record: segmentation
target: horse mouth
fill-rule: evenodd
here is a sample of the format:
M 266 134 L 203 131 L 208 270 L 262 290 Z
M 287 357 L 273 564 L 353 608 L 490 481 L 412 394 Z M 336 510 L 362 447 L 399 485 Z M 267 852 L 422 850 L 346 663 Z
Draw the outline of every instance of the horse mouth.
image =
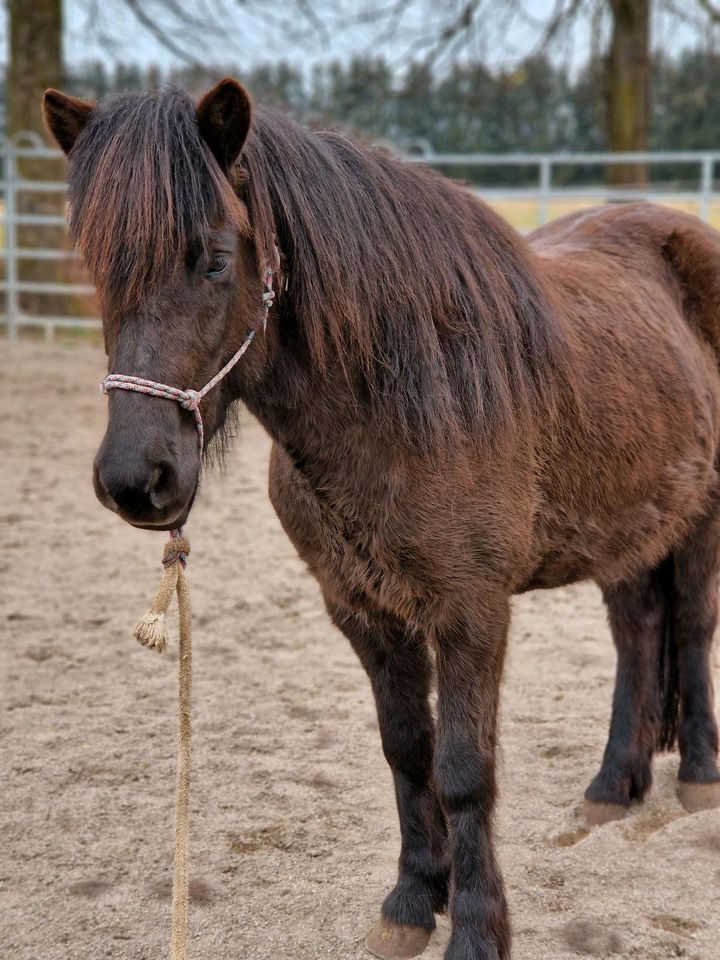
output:
M 126 515 L 119 509 L 115 511 L 121 519 L 137 529 L 157 531 L 169 531 L 177 529 L 185 525 L 187 521 L 195 499 L 197 491 L 196 486 L 187 503 L 172 521 L 168 520 L 153 522 Z
M 176 530 L 182 527 L 187 521 L 189 509 L 172 522 L 157 523 L 147 523 L 130 520 L 123 517 L 122 519 L 137 529 L 155 531 L 159 532 Z

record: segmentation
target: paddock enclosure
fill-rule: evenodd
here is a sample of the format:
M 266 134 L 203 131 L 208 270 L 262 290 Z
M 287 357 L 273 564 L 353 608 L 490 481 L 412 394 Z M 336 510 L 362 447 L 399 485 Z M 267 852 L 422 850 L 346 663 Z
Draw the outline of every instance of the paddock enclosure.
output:
M 164 536 L 131 529 L 96 503 L 90 480 L 91 461 L 104 428 L 106 402 L 97 389 L 106 367 L 101 349 L 4 341 L 0 357 L 2 424 L 0 431 L 0 621 L 2 625 L 0 855 L 0 952 L 5 960 L 147 960 L 165 955 L 168 936 L 176 746 L 176 652 L 156 655 L 132 641 L 131 626 L 148 605 L 157 581 Z M 363 939 L 393 881 L 399 845 L 391 777 L 382 755 L 369 685 L 346 640 L 328 622 L 317 586 L 298 559 L 272 511 L 266 492 L 269 440 L 255 422 L 244 416 L 224 468 L 208 471 L 187 531 L 193 548 L 189 569 L 195 617 L 190 956 L 227 960 L 361 960 Z M 516 960 L 547 960 L 575 956 L 717 960 L 720 940 L 720 811 L 686 814 L 675 797 L 676 754 L 656 758 L 654 787 L 647 802 L 620 821 L 588 831 L 577 817 L 583 791 L 599 765 L 607 734 L 615 658 L 598 590 L 590 584 L 516 598 L 501 712 L 499 855 L 509 894 Z M 440 960 L 449 932 L 442 919 L 424 958 Z

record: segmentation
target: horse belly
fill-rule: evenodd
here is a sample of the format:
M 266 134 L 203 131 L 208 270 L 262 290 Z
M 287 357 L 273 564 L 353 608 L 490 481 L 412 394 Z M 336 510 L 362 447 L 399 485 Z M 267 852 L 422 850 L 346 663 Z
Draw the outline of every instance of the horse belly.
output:
M 533 589 L 552 588 L 591 579 L 603 584 L 630 579 L 640 571 L 657 566 L 683 538 L 695 519 L 703 514 L 710 489 L 717 489 L 717 477 L 702 476 L 702 481 L 681 505 L 660 505 L 653 497 L 639 502 L 626 509 L 620 509 L 601 520 L 591 517 L 579 518 L 573 523 L 558 524 L 551 542 L 528 579 L 521 584 L 518 593 Z
M 635 471 L 628 471 L 620 450 L 615 450 L 617 457 L 597 457 L 589 461 L 597 466 L 569 502 L 545 496 L 536 542 L 542 545 L 538 551 L 535 569 L 523 584 L 522 589 L 553 587 L 591 578 L 602 584 L 626 579 L 661 562 L 706 512 L 710 499 L 719 495 L 717 416 L 713 424 L 698 419 L 693 430 L 680 442 L 654 445 L 650 435 Z M 554 489 L 564 488 L 560 480 Z

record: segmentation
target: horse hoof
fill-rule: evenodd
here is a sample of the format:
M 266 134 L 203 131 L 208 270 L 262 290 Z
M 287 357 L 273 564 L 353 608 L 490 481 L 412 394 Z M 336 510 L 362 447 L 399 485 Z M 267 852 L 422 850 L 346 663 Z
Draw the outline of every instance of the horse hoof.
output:
M 689 813 L 694 813 L 720 807 L 720 780 L 707 783 L 699 783 L 678 781 L 677 788 L 677 796 L 685 810 Z
M 408 960 L 421 954 L 428 945 L 432 931 L 419 927 L 396 924 L 382 917 L 370 931 L 365 939 L 365 947 L 374 956 L 386 960 Z
M 582 806 L 581 817 L 589 827 L 595 827 L 624 818 L 628 812 L 629 807 L 621 804 L 595 802 L 585 798 Z

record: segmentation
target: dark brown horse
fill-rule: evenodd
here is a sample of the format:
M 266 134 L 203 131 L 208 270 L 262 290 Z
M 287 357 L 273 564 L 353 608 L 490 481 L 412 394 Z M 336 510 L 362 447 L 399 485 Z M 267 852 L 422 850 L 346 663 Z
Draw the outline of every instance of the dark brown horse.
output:
M 650 786 L 653 753 L 679 740 L 681 794 L 689 806 L 716 801 L 718 731 L 713 713 L 710 652 L 715 623 L 720 534 L 720 235 L 691 216 L 642 204 L 598 209 L 560 220 L 523 240 L 479 200 L 432 171 L 332 134 L 309 133 L 275 111 L 254 111 L 242 86 L 226 79 L 195 105 L 182 91 L 121 95 L 96 106 L 49 90 L 44 101 L 48 125 L 69 157 L 71 233 L 97 281 L 110 371 L 197 389 L 212 377 L 262 319 L 262 264 L 270 258 L 280 291 L 266 328 L 237 367 L 202 403 L 206 443 L 220 436 L 231 405 L 241 399 L 273 437 L 269 494 L 288 535 L 320 583 L 330 615 L 361 658 L 376 697 L 383 748 L 394 775 L 402 838 L 398 878 L 368 944 L 379 955 L 398 957 L 420 950 L 448 900 L 453 930 L 446 960 L 495 960 L 510 956 L 510 925 L 492 840 L 498 702 L 512 594 L 592 578 L 603 590 L 619 658 L 609 746 L 586 798 L 606 815 L 643 799 Z M 114 390 L 109 400 L 109 424 L 95 463 L 95 487 L 102 502 L 136 526 L 169 529 L 185 521 L 197 489 L 200 460 L 192 417 L 175 403 Z M 437 685 L 437 718 L 427 701 Z

